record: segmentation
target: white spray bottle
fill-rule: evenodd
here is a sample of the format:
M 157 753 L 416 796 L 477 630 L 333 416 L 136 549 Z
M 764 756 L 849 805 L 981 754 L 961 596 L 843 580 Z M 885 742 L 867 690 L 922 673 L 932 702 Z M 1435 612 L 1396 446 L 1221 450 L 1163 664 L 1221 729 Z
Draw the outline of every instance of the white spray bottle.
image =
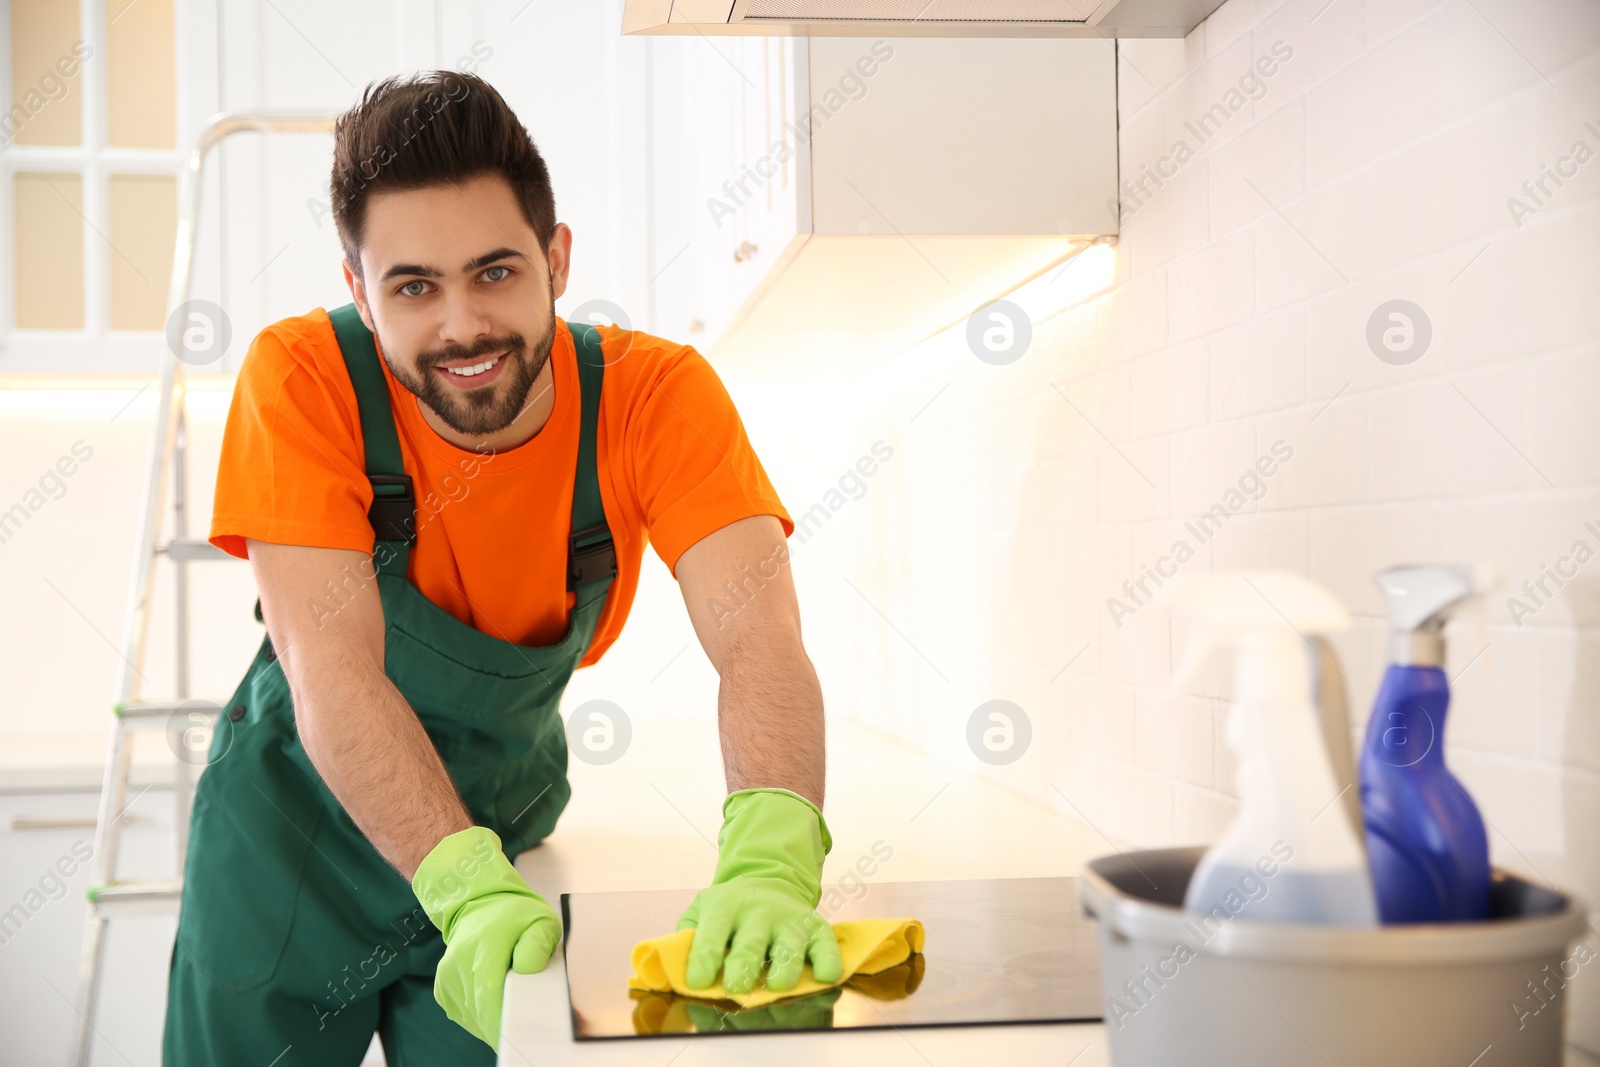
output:
M 1365 853 L 1331 768 L 1313 695 L 1315 643 L 1309 638 L 1347 628 L 1348 616 L 1336 599 L 1319 585 L 1289 572 L 1194 575 L 1171 586 L 1171 604 L 1195 621 L 1196 635 L 1173 681 L 1174 689 L 1182 685 L 1218 643 L 1236 648 L 1234 696 L 1226 735 L 1238 758 L 1241 811 L 1222 838 L 1206 852 L 1189 883 L 1185 908 L 1221 919 L 1376 926 L 1379 921 Z

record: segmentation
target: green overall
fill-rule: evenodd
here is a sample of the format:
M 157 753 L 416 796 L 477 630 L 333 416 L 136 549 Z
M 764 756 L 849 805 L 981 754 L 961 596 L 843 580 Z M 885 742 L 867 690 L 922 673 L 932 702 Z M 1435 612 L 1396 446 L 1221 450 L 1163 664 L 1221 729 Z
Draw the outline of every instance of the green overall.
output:
M 220 717 L 193 807 L 180 919 L 170 970 L 163 1062 L 168 1065 L 357 1066 L 377 1031 L 390 1066 L 494 1063 L 493 1049 L 447 1019 L 432 995 L 433 974 L 445 946 L 403 877 L 382 858 L 318 776 L 297 736 L 289 686 L 268 636 Z M 369 516 L 376 538 L 373 555 L 385 622 L 384 672 L 416 712 L 476 822 L 494 829 L 511 859 L 549 835 L 570 796 L 565 732 L 557 703 L 590 642 L 617 566 L 596 477 L 596 435 L 604 365 L 598 333 L 584 323 L 569 324 L 577 344 L 582 415 L 568 545 L 568 588 L 577 592 L 564 637 L 541 648 L 494 638 L 462 622 L 426 598 L 406 577 L 409 547 L 415 543 L 413 488 L 404 468 L 379 355 L 353 304 L 329 313 L 357 396 L 367 473 L 376 494 Z

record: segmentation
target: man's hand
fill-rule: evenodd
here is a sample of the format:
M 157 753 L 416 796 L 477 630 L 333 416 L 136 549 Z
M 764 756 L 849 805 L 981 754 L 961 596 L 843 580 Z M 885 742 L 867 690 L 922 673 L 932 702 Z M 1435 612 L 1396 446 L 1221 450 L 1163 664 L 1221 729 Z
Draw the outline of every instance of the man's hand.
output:
M 535 973 L 543 970 L 561 938 L 561 920 L 546 901 L 531 890 L 502 852 L 498 836 L 486 827 L 476 826 L 445 837 L 421 862 L 412 881 L 413 890 L 447 945 L 436 972 L 435 997 L 450 1019 L 498 1050 L 506 972 Z
M 702 890 L 679 921 L 677 928 L 696 927 L 696 935 L 688 960 L 686 982 L 693 989 L 710 986 L 722 969 L 724 990 L 735 995 L 749 992 L 756 987 L 764 964 L 770 955 L 772 965 L 766 977 L 766 987 L 779 992 L 795 988 L 809 957 L 817 981 L 836 982 L 841 972 L 839 950 L 832 928 L 815 911 L 810 903 L 796 898 L 788 887 L 759 880 L 738 879 Z M 722 948 L 732 941 L 724 960 Z
M 713 884 L 700 892 L 678 921 L 677 929 L 693 928 L 697 931 L 689 954 L 686 981 L 691 988 L 706 988 L 723 972 L 723 989 L 732 994 L 745 994 L 757 985 L 765 960 L 772 959 L 765 985 L 778 993 L 795 987 L 809 958 L 815 980 L 826 983 L 838 982 L 843 970 L 833 928 L 816 913 L 823 856 L 831 849 L 831 837 L 819 810 L 798 794 L 782 789 L 748 789 L 730 794 L 724 804 L 724 822 L 719 838 L 719 859 Z

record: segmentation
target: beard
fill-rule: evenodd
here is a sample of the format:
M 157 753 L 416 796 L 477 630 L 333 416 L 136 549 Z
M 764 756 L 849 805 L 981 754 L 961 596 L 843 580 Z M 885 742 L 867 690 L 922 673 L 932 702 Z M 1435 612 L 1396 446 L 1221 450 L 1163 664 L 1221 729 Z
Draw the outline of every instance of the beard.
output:
M 456 346 L 424 352 L 418 356 L 416 370 L 398 365 L 387 357 L 388 347 L 383 345 L 385 360 L 397 381 L 439 416 L 455 432 L 472 435 L 487 435 L 508 427 L 524 411 L 529 393 L 550 357 L 556 332 L 552 283 L 550 293 L 548 327 L 535 345 L 529 347 L 517 333 L 485 338 L 470 347 Z M 468 391 L 444 384 L 436 368 L 441 364 L 479 356 L 488 356 L 505 351 L 508 364 L 493 384 Z

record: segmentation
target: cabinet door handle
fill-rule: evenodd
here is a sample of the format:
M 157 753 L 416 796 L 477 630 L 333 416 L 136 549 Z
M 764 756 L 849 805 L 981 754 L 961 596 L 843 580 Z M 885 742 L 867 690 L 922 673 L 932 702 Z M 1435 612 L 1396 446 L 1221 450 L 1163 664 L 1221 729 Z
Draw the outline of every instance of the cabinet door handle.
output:
M 733 253 L 735 263 L 741 263 L 755 256 L 759 250 L 758 246 L 748 241 L 742 241 Z

